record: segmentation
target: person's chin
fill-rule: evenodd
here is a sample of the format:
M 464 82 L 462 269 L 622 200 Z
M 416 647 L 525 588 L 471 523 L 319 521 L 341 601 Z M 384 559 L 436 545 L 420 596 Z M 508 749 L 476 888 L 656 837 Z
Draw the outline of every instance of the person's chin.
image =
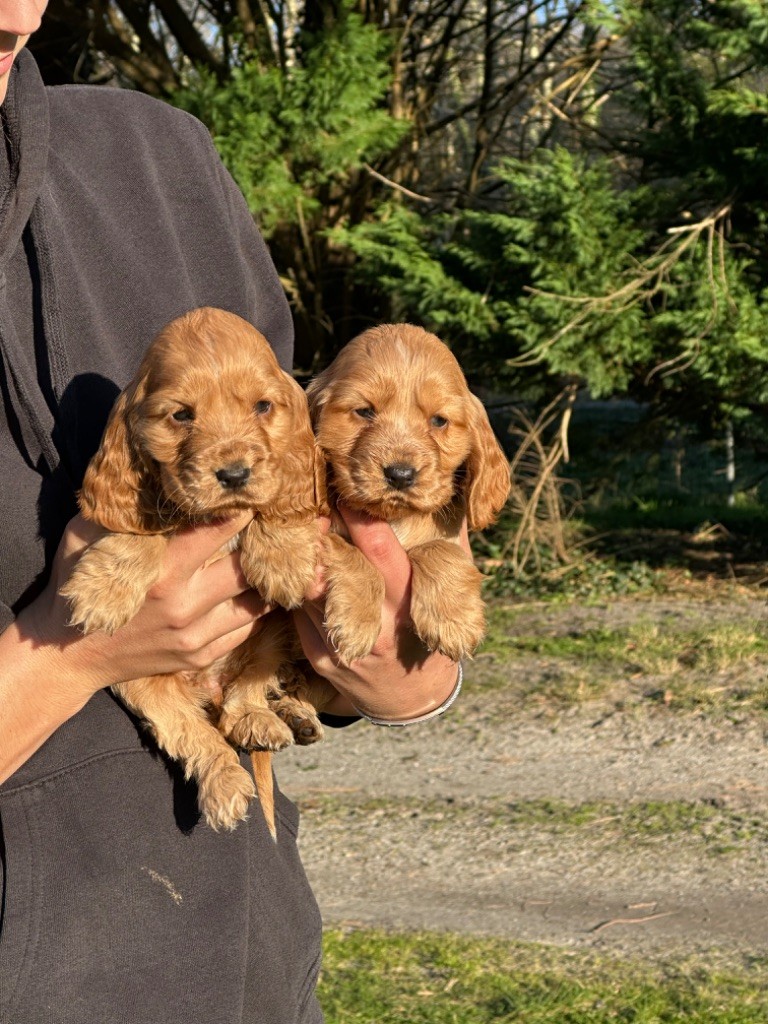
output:
M 0 52 L 0 105 L 4 102 L 7 94 L 11 69 L 18 53 L 24 46 L 28 37 L 24 37 L 12 51 Z

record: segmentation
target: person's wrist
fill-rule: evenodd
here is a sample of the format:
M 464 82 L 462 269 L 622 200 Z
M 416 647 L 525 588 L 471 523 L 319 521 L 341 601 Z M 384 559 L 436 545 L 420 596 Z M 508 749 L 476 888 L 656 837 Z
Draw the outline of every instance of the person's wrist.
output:
M 432 701 L 428 707 L 406 717 L 383 717 L 379 715 L 367 713 L 359 707 L 355 707 L 356 712 L 362 717 L 374 725 L 388 727 L 403 727 L 422 723 L 441 716 L 455 703 L 461 691 L 463 682 L 463 668 L 460 662 L 455 665 L 456 675 L 449 693 L 441 702 L 436 703 Z
M 53 697 L 57 697 L 64 704 L 71 704 L 78 709 L 84 705 L 96 691 L 112 682 L 97 650 L 98 638 L 90 641 L 71 627 L 58 624 L 58 618 L 47 604 L 44 594 L 40 601 L 22 611 L 11 628 L 18 638 L 19 670 L 34 671 Z

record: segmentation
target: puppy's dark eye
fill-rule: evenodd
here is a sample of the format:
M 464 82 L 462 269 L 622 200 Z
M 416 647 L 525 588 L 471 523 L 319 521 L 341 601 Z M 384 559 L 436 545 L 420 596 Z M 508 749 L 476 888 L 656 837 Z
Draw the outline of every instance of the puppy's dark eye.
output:
M 257 414 L 262 415 L 267 413 L 271 410 L 272 406 L 271 401 L 267 400 L 261 400 L 255 404 L 255 410 Z
M 354 410 L 356 415 L 362 418 L 367 420 L 371 420 L 375 418 L 376 413 L 373 407 L 368 406 L 360 408 Z
M 174 419 L 179 422 L 186 422 L 194 420 L 194 414 L 191 409 L 182 408 L 173 413 L 172 415 Z
M 432 427 L 439 429 L 446 427 L 448 424 L 448 419 L 440 415 L 436 415 L 431 418 L 430 423 Z

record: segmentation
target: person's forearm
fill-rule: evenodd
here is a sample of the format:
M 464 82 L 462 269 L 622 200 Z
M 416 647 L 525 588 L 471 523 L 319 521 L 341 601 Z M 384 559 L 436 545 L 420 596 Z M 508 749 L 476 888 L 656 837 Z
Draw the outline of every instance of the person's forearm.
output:
M 80 711 L 94 691 L 94 687 L 86 683 L 73 672 L 65 649 L 55 643 L 45 643 L 26 635 L 22 624 L 15 622 L 0 637 L 0 783 L 8 778 L 66 721 Z

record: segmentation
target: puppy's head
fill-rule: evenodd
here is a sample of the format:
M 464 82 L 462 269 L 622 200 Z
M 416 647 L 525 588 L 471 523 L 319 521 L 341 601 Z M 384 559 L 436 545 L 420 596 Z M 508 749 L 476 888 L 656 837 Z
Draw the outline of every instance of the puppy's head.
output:
M 391 520 L 412 513 L 433 513 L 447 505 L 464 490 L 470 528 L 480 529 L 492 522 L 506 500 L 509 490 L 509 466 L 494 436 L 483 406 L 469 391 L 463 373 L 451 351 L 435 336 L 415 326 L 399 324 L 371 328 L 348 344 L 326 370 L 310 384 L 307 392 L 319 445 L 332 469 L 333 481 L 340 498 L 351 507 Z
M 80 498 L 82 513 L 116 532 L 155 533 L 181 524 L 229 516 L 246 509 L 277 517 L 314 508 L 314 447 L 306 399 L 299 385 L 280 368 L 268 343 L 255 328 L 234 314 L 204 307 L 186 314 L 165 327 L 151 344 L 133 382 L 120 397 L 110 417 L 101 446 L 87 470 Z

